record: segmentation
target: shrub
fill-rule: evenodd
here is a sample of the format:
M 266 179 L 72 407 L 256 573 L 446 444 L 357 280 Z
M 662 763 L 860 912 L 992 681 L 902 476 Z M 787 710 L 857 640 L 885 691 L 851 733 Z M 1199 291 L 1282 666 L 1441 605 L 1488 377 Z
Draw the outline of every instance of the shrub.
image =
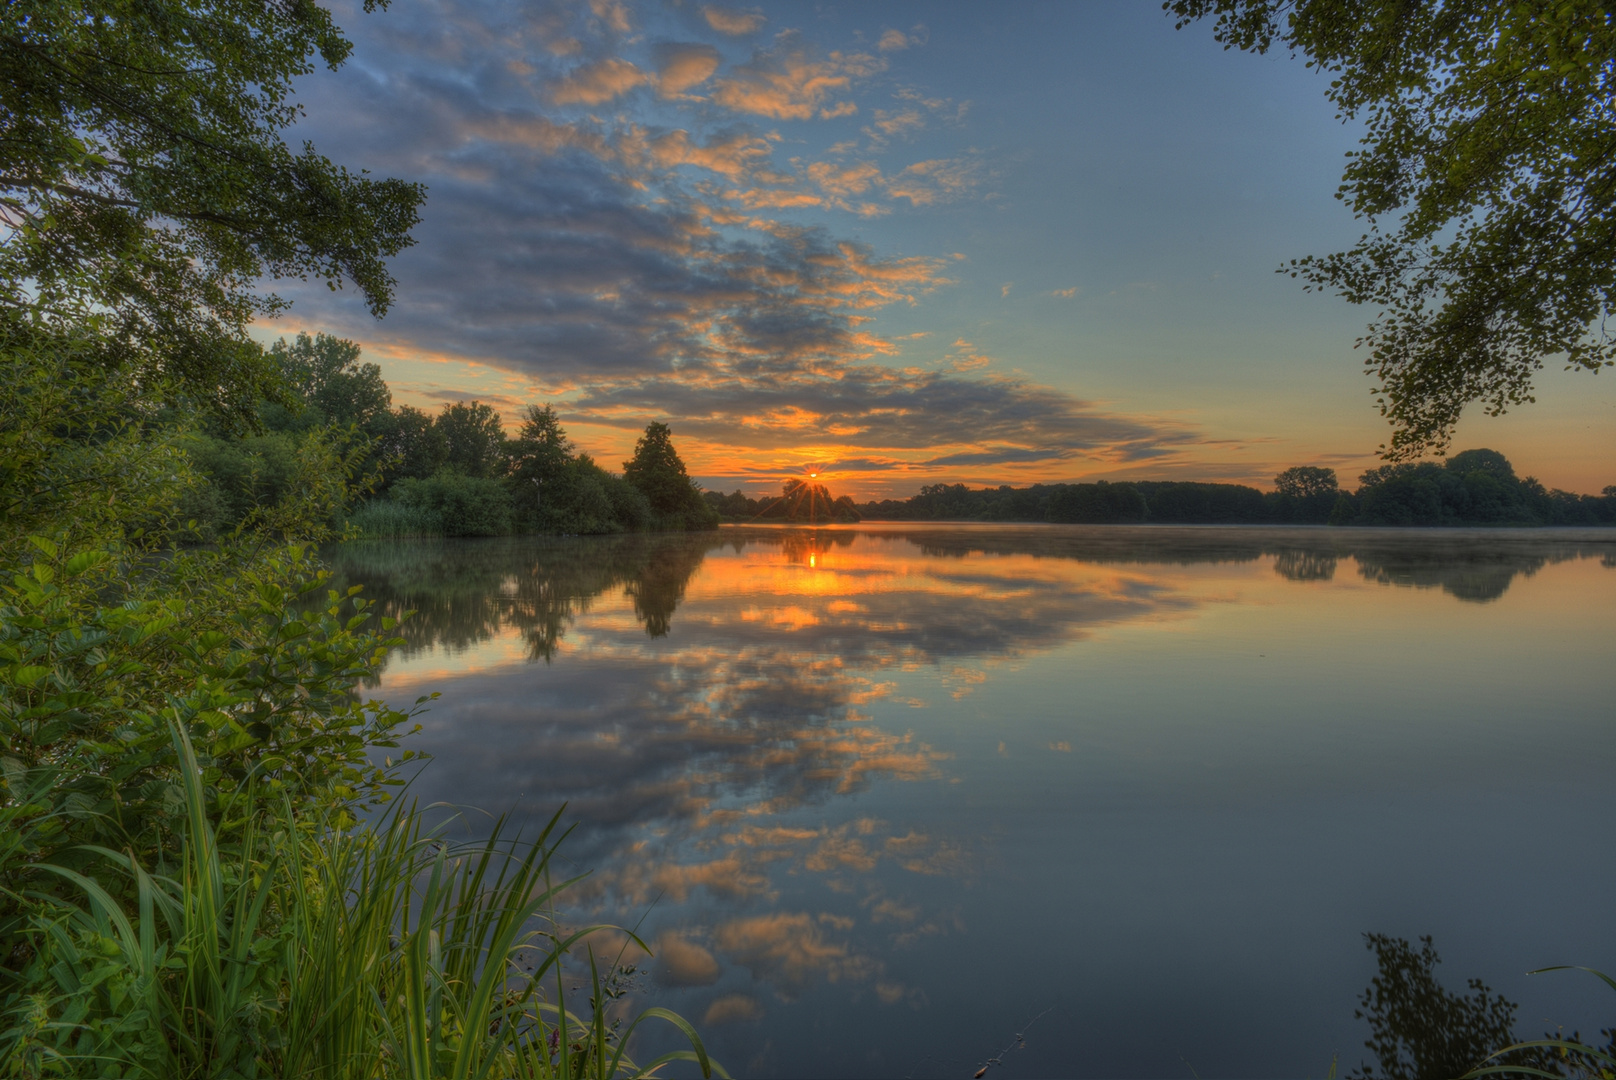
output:
M 495 536 L 510 533 L 512 522 L 512 503 L 510 494 L 500 481 L 489 478 L 467 476 L 444 470 L 425 480 L 407 478 L 396 484 L 393 490 L 394 499 L 403 506 L 437 521 L 443 535 L 453 537 Z

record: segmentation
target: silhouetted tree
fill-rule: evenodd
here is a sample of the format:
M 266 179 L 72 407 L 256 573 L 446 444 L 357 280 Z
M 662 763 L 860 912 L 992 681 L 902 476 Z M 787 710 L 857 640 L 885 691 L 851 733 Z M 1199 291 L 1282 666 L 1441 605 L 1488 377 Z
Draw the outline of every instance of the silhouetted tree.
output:
M 688 475 L 684 464 L 673 444 L 671 428 L 662 422 L 651 422 L 637 442 L 633 458 L 624 463 L 624 479 L 644 495 L 663 527 L 678 528 L 709 527 L 717 523 L 717 515 L 702 498 L 700 489 Z

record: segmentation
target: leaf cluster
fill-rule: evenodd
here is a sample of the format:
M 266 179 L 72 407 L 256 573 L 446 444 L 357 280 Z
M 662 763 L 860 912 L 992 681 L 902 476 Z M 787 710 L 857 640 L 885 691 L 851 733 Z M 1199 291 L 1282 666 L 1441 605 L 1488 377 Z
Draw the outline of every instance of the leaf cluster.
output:
M 1385 456 L 1401 461 L 1446 448 L 1464 407 L 1476 401 L 1492 416 L 1531 400 L 1533 379 L 1547 357 L 1562 356 L 1566 367 L 1596 371 L 1616 363 L 1616 342 L 1606 330 L 1616 289 L 1616 28 L 1605 5 L 1585 0 L 1168 0 L 1179 26 L 1206 17 L 1224 47 L 1263 52 L 1279 45 L 1303 56 L 1331 78 L 1327 92 L 1342 117 L 1363 123 L 1362 148 L 1350 154 L 1338 195 L 1370 228 L 1348 251 L 1296 259 L 1281 271 L 1380 311 L 1361 339 L 1382 412 L 1395 427 Z
M 335 69 L 352 50 L 326 9 L 315 3 L 229 0 L 199 4 L 173 0 L 15 0 L 0 12 L 0 308 L 34 314 L 63 329 L 98 319 L 108 360 L 156 376 L 248 427 L 259 399 L 280 395 L 278 372 L 243 330 L 252 319 L 282 311 L 285 301 L 254 290 L 263 276 L 355 284 L 377 317 L 388 309 L 394 283 L 385 261 L 408 245 L 424 190 L 417 184 L 354 173 L 319 154 L 307 143 L 295 151 L 281 136 L 300 114 L 293 81 L 312 70 L 314 56 Z

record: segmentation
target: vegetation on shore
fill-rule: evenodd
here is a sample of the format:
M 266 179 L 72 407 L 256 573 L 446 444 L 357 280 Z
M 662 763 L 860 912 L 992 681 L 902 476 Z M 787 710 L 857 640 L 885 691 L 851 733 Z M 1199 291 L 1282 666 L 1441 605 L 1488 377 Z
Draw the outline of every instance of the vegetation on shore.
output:
M 352 174 L 306 145 L 295 155 L 282 136 L 299 114 L 292 85 L 318 58 L 336 69 L 351 47 L 320 5 L 77 4 L 24 0 L 0 11 L 0 189 L 0 781 L 0 1075 L 23 1077 L 635 1076 L 658 1066 L 628 1059 L 628 1038 L 641 1018 L 672 1022 L 704 1073 L 715 1070 L 688 1024 L 657 1009 L 630 1018 L 612 959 L 561 974 L 588 931 L 564 927 L 555 905 L 567 883 L 548 876 L 557 833 L 452 846 L 398 792 L 409 751 L 388 759 L 411 714 L 359 694 L 400 637 L 355 590 L 336 591 L 313 546 L 339 535 L 358 495 L 394 483 L 420 422 L 390 411 L 378 375 L 347 342 L 310 338 L 264 351 L 246 328 L 287 306 L 259 284 L 276 275 L 354 284 L 378 317 L 393 299 L 386 259 L 408 245 L 423 191 L 412 183 Z M 466 409 L 444 421 L 445 430 L 482 415 Z
M 1273 492 L 1235 484 L 1147 481 L 972 489 L 963 484 L 927 486 L 911 499 L 873 502 L 855 506 L 861 518 L 887 520 L 1032 521 L 1087 524 L 1318 524 L 1380 526 L 1523 526 L 1616 525 L 1616 485 L 1606 487 L 1599 497 L 1548 489 L 1532 477 L 1520 478 L 1503 454 L 1484 448 L 1458 453 L 1440 463 L 1392 464 L 1363 473 L 1357 491 L 1341 491 L 1333 469 L 1305 466 L 1291 468 L 1275 477 Z
M 281 400 L 261 400 L 258 429 L 238 433 L 212 417 L 185 438 L 185 448 L 200 478 L 186 496 L 186 510 L 205 539 L 219 537 L 247 518 L 254 507 L 273 503 L 288 491 L 299 445 L 311 436 L 336 441 L 351 452 L 365 480 L 367 500 L 343 511 L 333 525 L 350 524 L 359 535 L 374 538 L 491 536 L 522 533 L 591 534 L 709 528 L 718 522 L 688 475 L 665 423 L 648 425 L 622 475 L 610 473 L 574 445 L 550 406 L 529 406 L 514 438 L 506 435 L 498 412 L 480 401 L 449 403 L 434 416 L 408 406 L 393 407 L 390 391 L 376 364 L 361 362 L 358 344 L 323 334 L 298 336 L 293 342 L 278 341 L 267 354 L 291 394 Z

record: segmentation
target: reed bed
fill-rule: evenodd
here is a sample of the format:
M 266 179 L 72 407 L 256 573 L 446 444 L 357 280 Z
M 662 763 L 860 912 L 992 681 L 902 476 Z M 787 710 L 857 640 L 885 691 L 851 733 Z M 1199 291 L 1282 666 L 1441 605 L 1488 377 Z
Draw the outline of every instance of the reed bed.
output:
M 323 1080 L 645 1077 L 674 1061 L 693 1061 L 704 1076 L 725 1075 L 686 1020 L 663 1008 L 618 1017 L 612 974 L 585 946 L 588 974 L 583 995 L 568 995 L 564 962 L 599 926 L 562 930 L 556 902 L 575 880 L 551 877 L 559 814 L 532 841 L 506 837 L 502 823 L 486 840 L 453 844 L 417 807 L 400 803 L 366 824 L 345 828 L 301 819 L 289 802 L 248 808 L 222 843 L 207 812 L 202 770 L 183 731 L 175 729 L 186 809 L 182 854 L 175 868 L 142 867 L 129 854 L 98 848 L 106 874 L 48 866 L 80 899 L 57 901 L 34 921 L 33 991 L 14 1003 L 0 1042 L 1 1071 L 14 1076 L 293 1077 Z M 640 1063 L 628 1053 L 641 1024 L 670 1024 L 688 1046 Z M 129 890 L 103 887 L 113 875 L 129 880 Z

